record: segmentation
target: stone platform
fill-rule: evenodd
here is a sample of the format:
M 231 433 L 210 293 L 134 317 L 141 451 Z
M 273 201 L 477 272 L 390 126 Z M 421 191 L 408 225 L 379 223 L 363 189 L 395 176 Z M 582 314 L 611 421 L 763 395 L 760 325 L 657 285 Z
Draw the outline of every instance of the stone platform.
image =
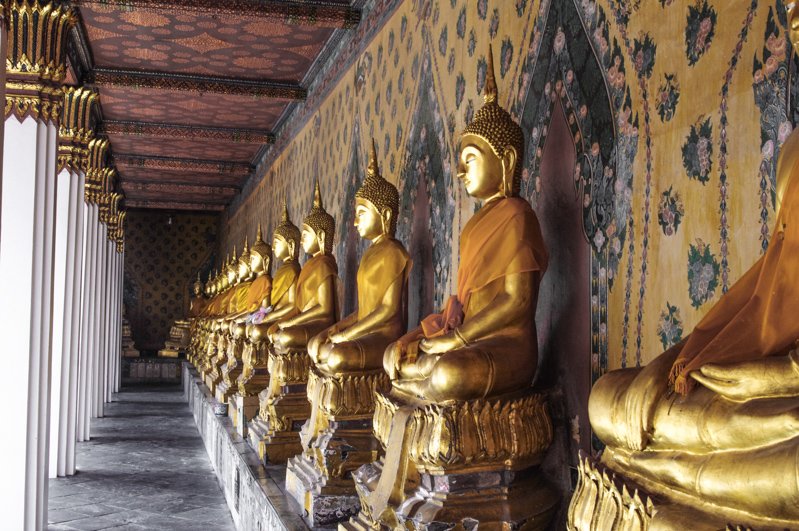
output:
M 300 516 L 302 510 L 297 503 L 287 497 L 284 489 L 285 479 L 285 465 L 273 465 L 263 466 L 257 454 L 236 431 L 229 417 L 215 415 L 216 402 L 195 369 L 187 361 L 182 368 L 183 376 L 184 398 L 188 403 L 223 492 L 237 529 L 244 530 L 275 530 L 300 531 L 310 529 Z

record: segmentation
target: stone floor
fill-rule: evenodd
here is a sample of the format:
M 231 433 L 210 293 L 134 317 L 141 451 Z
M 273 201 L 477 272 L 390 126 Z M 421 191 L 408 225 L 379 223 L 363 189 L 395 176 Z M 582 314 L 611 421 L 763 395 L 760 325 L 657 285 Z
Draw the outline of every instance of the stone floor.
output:
M 117 395 L 114 403 L 106 405 L 106 418 L 92 420 L 92 441 L 77 445 L 77 475 L 49 481 L 49 530 L 171 530 L 234 530 L 234 525 L 191 414 L 178 387 L 127 388 Z

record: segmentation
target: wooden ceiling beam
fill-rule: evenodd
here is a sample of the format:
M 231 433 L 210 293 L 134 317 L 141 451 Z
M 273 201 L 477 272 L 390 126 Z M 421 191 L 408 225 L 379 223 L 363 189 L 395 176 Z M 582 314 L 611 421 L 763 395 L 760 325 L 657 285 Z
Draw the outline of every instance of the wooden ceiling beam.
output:
M 248 163 L 213 160 L 192 159 L 154 156 L 143 156 L 132 154 L 113 154 L 114 165 L 152 169 L 185 171 L 231 175 L 237 175 L 246 178 L 252 170 L 252 166 Z
M 155 89 L 171 91 L 219 94 L 291 100 L 304 100 L 307 96 L 307 90 L 298 84 L 276 81 L 174 73 L 155 71 L 116 69 L 97 67 L 87 74 L 85 83 L 95 87 L 110 86 L 138 89 Z
M 220 212 L 225 209 L 225 205 L 220 205 L 201 203 L 188 202 L 170 201 L 133 200 L 132 200 L 126 200 L 125 205 L 127 209 L 135 208 L 146 209 L 175 210 L 206 211 Z
M 210 140 L 252 144 L 274 144 L 275 137 L 271 132 L 262 130 L 234 128 L 204 127 L 160 123 L 113 120 L 105 120 L 99 128 L 104 135 L 142 136 L 199 140 Z
M 239 192 L 239 188 L 235 187 L 216 186 L 200 184 L 196 185 L 178 184 L 155 182 L 146 183 L 136 182 L 122 182 L 122 190 L 129 196 L 138 195 L 144 193 L 205 195 L 215 198 L 223 199 L 232 197 Z
M 95 5 L 127 10 L 139 10 L 185 12 L 206 16 L 234 16 L 251 18 L 256 17 L 293 25 L 350 29 L 355 27 L 361 20 L 361 11 L 339 1 L 301 0 L 72 0 L 73 4 L 79 6 L 90 6 Z

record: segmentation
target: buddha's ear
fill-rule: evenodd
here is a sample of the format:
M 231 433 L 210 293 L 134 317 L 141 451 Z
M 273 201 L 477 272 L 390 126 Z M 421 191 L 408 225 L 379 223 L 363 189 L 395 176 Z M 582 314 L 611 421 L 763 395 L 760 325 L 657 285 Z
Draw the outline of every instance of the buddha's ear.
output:
M 391 226 L 391 222 L 393 217 L 393 213 L 391 209 L 386 207 L 382 209 L 381 214 L 382 223 L 383 227 L 383 231 L 385 234 L 389 234 L 389 227 Z
M 320 251 L 324 254 L 326 248 L 325 246 L 326 234 L 324 230 L 321 230 L 317 232 L 317 238 L 320 249 Z
M 295 252 L 296 246 L 296 241 L 293 239 L 289 239 L 291 240 L 286 240 L 287 247 L 289 252 L 289 257 L 291 258 L 295 258 L 296 256 Z
M 511 197 L 513 190 L 513 181 L 515 173 L 515 170 L 518 159 L 518 154 L 516 148 L 512 146 L 506 146 L 503 153 L 501 160 L 503 171 L 502 193 L 506 197 Z

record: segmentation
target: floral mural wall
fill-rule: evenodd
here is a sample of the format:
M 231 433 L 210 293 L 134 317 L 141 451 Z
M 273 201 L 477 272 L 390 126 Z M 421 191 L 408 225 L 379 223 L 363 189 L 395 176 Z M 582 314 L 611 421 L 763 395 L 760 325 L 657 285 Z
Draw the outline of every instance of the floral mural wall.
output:
M 259 221 L 270 231 L 279 219 L 281 201 L 287 196 L 291 215 L 298 224 L 310 207 L 313 182 L 319 179 L 325 205 L 338 221 L 336 250 L 342 278 L 351 278 L 364 245 L 351 233 L 353 193 L 363 176 L 370 138 L 376 138 L 382 174 L 400 188 L 402 203 L 399 237 L 409 248 L 416 264 L 411 313 L 415 319 L 439 305 L 455 288 L 460 230 L 477 207 L 453 178 L 457 136 L 482 103 L 488 43 L 493 44 L 501 102 L 522 124 L 527 138 L 523 194 L 536 208 L 548 192 L 540 175 L 541 157 L 554 104 L 564 110 L 577 155 L 572 185 L 583 201 L 582 235 L 590 247 L 590 353 L 592 379 L 610 369 L 644 364 L 686 335 L 719 297 L 757 260 L 767 246 L 774 215 L 775 169 L 780 147 L 792 129 L 797 88 L 788 85 L 798 77 L 795 56 L 785 37 L 784 7 L 781 0 L 367 0 L 362 24 L 342 41 L 310 90 L 310 98 L 291 113 L 253 180 L 222 218 L 221 254 L 253 235 Z

